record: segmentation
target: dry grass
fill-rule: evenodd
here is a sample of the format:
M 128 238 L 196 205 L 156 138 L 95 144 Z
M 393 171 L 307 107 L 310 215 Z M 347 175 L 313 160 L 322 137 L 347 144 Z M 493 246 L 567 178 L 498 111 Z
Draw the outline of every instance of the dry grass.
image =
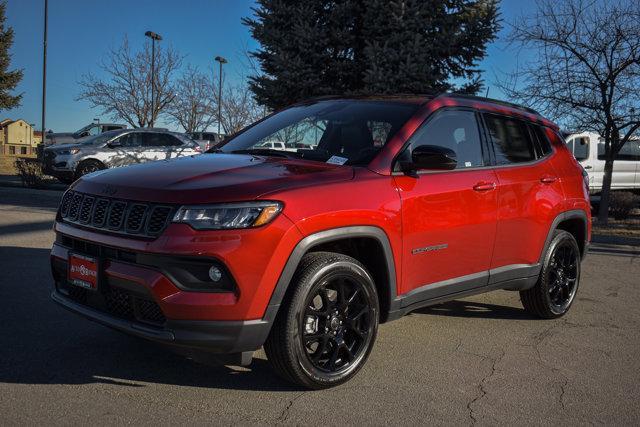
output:
M 596 234 L 618 236 L 640 237 L 640 209 L 634 209 L 626 220 L 616 220 L 610 216 L 606 226 L 599 225 L 596 218 L 594 217 L 592 225 L 593 225 L 593 233 Z

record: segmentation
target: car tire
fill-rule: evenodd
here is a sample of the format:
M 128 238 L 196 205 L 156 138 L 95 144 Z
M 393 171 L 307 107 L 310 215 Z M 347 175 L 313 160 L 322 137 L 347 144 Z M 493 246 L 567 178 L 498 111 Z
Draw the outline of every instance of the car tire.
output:
M 75 179 L 76 179 L 89 173 L 95 172 L 99 170 L 102 170 L 106 168 L 104 164 L 97 160 L 85 160 L 80 163 L 76 168 Z
M 322 389 L 342 384 L 354 376 L 364 365 L 375 342 L 379 319 L 379 304 L 374 281 L 363 265 L 349 256 L 327 252 L 316 252 L 304 256 L 293 278 L 264 347 L 267 356 L 275 371 L 287 381 L 312 389 Z
M 530 289 L 520 292 L 521 301 L 526 311 L 535 316 L 546 319 L 558 318 L 566 314 L 575 299 L 578 290 L 580 277 L 580 263 L 581 259 L 580 250 L 575 238 L 571 233 L 563 230 L 556 230 L 543 258 L 543 265 L 536 285 Z

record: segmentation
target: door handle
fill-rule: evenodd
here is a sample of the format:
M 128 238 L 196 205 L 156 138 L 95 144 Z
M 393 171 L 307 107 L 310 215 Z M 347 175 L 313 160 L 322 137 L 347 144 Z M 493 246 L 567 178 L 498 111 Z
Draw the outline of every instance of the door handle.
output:
M 585 167 L 584 165 L 584 169 L 590 169 L 594 168 L 590 165 L 586 165 Z
M 557 181 L 557 177 L 547 175 L 540 178 L 540 182 L 544 184 L 549 184 L 553 183 Z
M 494 190 L 496 188 L 496 184 L 493 182 L 486 182 L 482 181 L 473 186 L 473 190 L 481 192 Z

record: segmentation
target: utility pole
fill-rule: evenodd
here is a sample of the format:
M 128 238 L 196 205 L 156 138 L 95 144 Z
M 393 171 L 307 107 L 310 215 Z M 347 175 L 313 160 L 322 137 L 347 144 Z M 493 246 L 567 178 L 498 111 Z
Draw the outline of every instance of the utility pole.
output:
M 42 144 L 46 143 L 45 142 L 45 132 L 46 124 L 45 126 L 46 104 L 46 74 L 47 68 L 46 64 L 47 56 L 47 49 L 48 17 L 48 0 L 44 0 L 44 26 L 43 49 L 43 72 L 42 95 L 42 104 L 41 127 L 41 132 Z
M 222 96 L 223 70 L 223 64 L 229 62 L 225 58 L 220 56 L 215 56 L 215 61 L 219 62 L 219 73 L 218 108 L 218 137 L 221 133 L 221 116 Z
M 156 107 L 155 102 L 155 40 L 159 41 L 163 38 L 158 34 L 151 31 L 145 32 L 145 36 L 150 37 L 152 41 L 152 50 L 151 73 L 151 112 L 150 127 L 154 127 L 154 119 Z

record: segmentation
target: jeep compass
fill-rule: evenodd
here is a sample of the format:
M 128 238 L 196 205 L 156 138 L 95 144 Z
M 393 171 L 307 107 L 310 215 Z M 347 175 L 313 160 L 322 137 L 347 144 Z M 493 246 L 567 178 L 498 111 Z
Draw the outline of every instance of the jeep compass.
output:
M 250 364 L 253 352 L 263 347 L 274 369 L 285 379 L 309 388 L 325 388 L 345 382 L 363 367 L 374 345 L 379 324 L 396 319 L 415 309 L 497 289 L 519 291 L 523 307 L 534 316 L 550 319 L 564 315 L 574 303 L 591 231 L 588 186 L 584 172 L 566 147 L 556 125 L 530 109 L 483 98 L 446 94 L 434 97 L 414 96 L 315 99 L 295 104 L 256 123 L 202 155 L 94 172 L 78 179 L 63 196 L 55 223 L 56 240 L 50 253 L 54 284 L 52 298 L 63 307 L 107 326 L 166 345 L 197 360 L 213 358 L 232 364 Z

